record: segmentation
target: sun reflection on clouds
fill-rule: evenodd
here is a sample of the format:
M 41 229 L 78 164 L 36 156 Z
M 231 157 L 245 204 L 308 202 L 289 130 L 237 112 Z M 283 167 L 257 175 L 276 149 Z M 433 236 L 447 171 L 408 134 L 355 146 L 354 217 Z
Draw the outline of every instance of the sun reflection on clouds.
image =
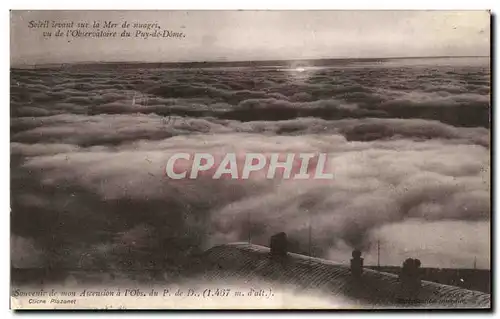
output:
M 282 69 L 282 71 L 289 72 L 289 78 L 295 81 L 300 81 L 300 82 L 308 80 L 313 74 L 315 70 L 317 69 L 303 62 L 292 62 L 287 69 Z

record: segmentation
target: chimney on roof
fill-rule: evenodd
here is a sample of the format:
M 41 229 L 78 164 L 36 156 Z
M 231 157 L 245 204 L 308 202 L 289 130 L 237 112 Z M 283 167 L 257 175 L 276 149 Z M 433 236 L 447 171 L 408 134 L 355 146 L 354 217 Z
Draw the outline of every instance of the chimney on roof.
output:
M 270 237 L 270 252 L 272 257 L 285 257 L 287 254 L 287 237 L 286 233 L 282 232 L 281 232 Z
M 419 259 L 407 258 L 404 262 L 399 276 L 399 280 L 401 283 L 401 291 L 402 295 L 398 298 L 405 302 L 419 302 L 419 293 L 421 286 L 421 262 Z
M 353 257 L 350 262 L 351 266 L 351 273 L 353 277 L 358 278 L 362 275 L 363 271 L 363 260 L 364 260 L 361 256 L 361 251 L 355 249 L 352 253 L 352 257 Z

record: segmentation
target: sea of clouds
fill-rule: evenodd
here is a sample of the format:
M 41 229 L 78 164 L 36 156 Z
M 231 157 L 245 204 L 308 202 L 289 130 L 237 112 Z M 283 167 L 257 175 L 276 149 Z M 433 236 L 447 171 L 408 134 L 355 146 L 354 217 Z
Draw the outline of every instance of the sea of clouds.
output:
M 215 244 L 252 239 L 253 243 L 267 245 L 270 235 L 284 230 L 290 238 L 293 251 L 315 255 L 347 263 L 353 248 L 360 248 L 365 256 L 365 264 L 376 264 L 376 243 L 380 240 L 382 264 L 400 265 L 407 256 L 421 259 L 424 267 L 472 267 L 475 256 L 479 268 L 490 268 L 490 72 L 487 60 L 485 65 L 463 66 L 442 66 L 319 68 L 299 72 L 252 68 L 236 69 L 138 69 L 91 71 L 63 70 L 11 70 L 11 254 L 13 266 L 23 268 L 37 267 L 107 269 L 176 266 Z M 328 153 L 334 178 L 330 180 L 270 180 L 258 177 L 245 180 L 213 179 L 202 176 L 195 180 L 171 180 L 165 176 L 165 166 L 170 156 L 178 152 L 202 152 L 214 154 L 258 152 Z

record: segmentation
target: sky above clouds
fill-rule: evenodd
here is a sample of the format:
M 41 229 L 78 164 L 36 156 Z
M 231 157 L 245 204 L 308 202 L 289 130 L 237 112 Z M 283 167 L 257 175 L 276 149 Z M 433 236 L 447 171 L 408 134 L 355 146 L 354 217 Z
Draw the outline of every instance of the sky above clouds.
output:
M 490 49 L 490 13 L 485 11 L 12 11 L 11 16 L 11 64 L 16 65 L 46 63 L 61 63 L 91 61 L 135 61 L 158 62 L 264 60 L 285 59 L 344 58 L 436 56 L 488 56 Z M 59 21 L 112 21 L 120 24 L 124 22 L 158 23 L 162 29 L 185 33 L 185 38 L 146 39 L 134 38 L 110 38 L 100 39 L 55 37 L 43 38 L 41 29 L 29 29 L 29 21 Z

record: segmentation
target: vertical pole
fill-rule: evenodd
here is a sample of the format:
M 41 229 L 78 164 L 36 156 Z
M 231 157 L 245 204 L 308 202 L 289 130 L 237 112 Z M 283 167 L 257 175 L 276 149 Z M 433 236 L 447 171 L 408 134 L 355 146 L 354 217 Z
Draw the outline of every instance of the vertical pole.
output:
M 310 212 L 308 210 L 309 220 L 308 238 L 309 242 L 309 256 L 312 257 L 312 226 L 311 224 L 312 220 Z
M 475 255 L 474 260 L 474 269 L 476 269 L 477 265 L 477 258 Z
M 312 219 L 310 211 L 308 209 L 309 221 L 309 235 L 308 233 L 309 241 L 309 251 L 310 267 L 312 267 Z
M 380 269 L 380 240 L 378 240 L 377 243 L 377 268 Z
M 247 215 L 247 220 L 248 236 L 248 243 L 251 243 L 251 225 L 250 216 L 250 212 L 248 212 Z
M 309 226 L 308 241 L 309 251 L 308 255 L 311 256 L 311 226 L 309 222 Z

